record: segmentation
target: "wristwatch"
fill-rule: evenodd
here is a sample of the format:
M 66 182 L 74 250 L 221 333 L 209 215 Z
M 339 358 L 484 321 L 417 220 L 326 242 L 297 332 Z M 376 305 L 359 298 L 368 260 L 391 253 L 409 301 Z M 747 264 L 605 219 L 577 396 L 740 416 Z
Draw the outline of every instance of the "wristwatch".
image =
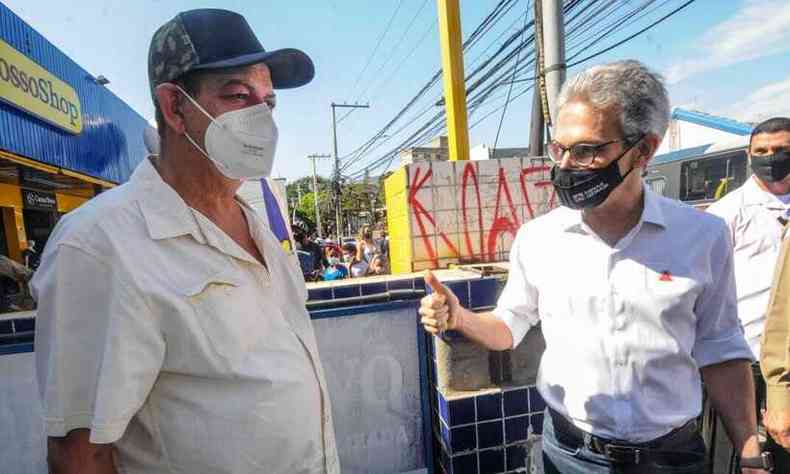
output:
M 762 469 L 771 472 L 774 468 L 774 462 L 773 458 L 772 453 L 768 452 L 762 452 L 760 456 L 758 457 L 740 458 L 740 467 L 743 468 Z

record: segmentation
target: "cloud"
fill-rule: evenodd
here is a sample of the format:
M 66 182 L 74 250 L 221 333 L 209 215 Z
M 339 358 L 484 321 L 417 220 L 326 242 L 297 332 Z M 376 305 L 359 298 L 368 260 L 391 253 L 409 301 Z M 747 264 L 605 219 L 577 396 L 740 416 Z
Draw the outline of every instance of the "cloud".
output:
M 751 93 L 746 97 L 732 105 L 727 107 L 721 114 L 743 121 L 750 122 L 759 122 L 771 117 L 778 116 L 790 116 L 790 77 L 781 81 L 771 83 L 760 88 Z
M 671 66 L 664 74 L 669 84 L 673 84 L 697 74 L 746 61 L 782 53 L 790 51 L 790 3 L 786 0 L 747 0 L 742 8 L 731 17 L 707 30 L 702 35 L 693 57 L 688 57 Z

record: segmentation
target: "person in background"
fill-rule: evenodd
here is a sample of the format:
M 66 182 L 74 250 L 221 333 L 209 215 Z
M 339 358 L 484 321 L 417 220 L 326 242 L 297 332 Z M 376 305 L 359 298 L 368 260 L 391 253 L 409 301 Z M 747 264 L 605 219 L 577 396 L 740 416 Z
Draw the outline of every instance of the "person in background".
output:
M 355 251 L 355 261 L 365 261 L 369 266 L 378 250 L 373 238 L 372 231 L 369 226 L 365 226 L 361 229 Z
M 270 176 L 279 134 L 274 118 L 275 90 L 305 86 L 314 76 L 314 64 L 304 52 L 292 48 L 266 51 L 243 16 L 226 9 L 198 9 L 181 12 L 154 32 L 149 48 L 148 76 L 161 144 L 160 155 L 142 159 L 128 182 L 103 193 L 63 217 L 56 226 L 31 285 L 39 303 L 36 322 L 36 371 L 53 474 L 148 474 L 197 473 L 228 474 L 269 473 L 340 474 L 328 389 L 313 327 L 305 306 L 307 290 L 295 255 L 284 248 L 260 214 L 236 194 L 244 182 Z
M 790 473 L 790 239 L 788 235 L 789 226 L 785 226 L 785 235 L 777 265 L 766 315 L 766 319 L 761 348 L 761 368 L 766 382 L 767 406 L 763 417 L 768 436 L 766 449 L 774 455 L 775 473 Z
M 27 248 L 22 251 L 22 254 L 24 261 L 25 266 L 30 269 L 35 271 L 38 267 L 39 263 L 39 254 L 36 248 L 36 240 L 28 240 L 27 243 Z
M 732 250 L 727 228 L 722 219 L 653 193 L 640 178 L 658 148 L 671 120 L 669 98 L 661 77 L 637 61 L 622 61 L 589 68 L 564 83 L 558 98 L 554 140 L 549 143 L 552 183 L 562 206 L 523 225 L 511 246 L 509 278 L 493 312 L 474 313 L 462 307 L 454 294 L 429 273 L 425 280 L 434 292 L 421 301 L 422 325 L 432 334 L 452 329 L 492 350 L 510 350 L 520 343 L 530 328 L 540 323 L 546 343 L 536 384 L 548 407 L 543 426 L 543 460 L 546 474 L 658 473 L 705 473 L 707 451 L 696 421 L 702 409 L 702 381 L 737 449 L 749 460 L 761 457 L 756 428 L 753 381 L 749 368 L 752 355 L 737 317 Z M 743 473 L 765 473 L 762 469 L 748 468 Z
M 340 252 L 333 249 L 327 249 L 327 256 L 328 263 L 323 272 L 323 279 L 326 281 L 330 281 L 348 278 L 349 276 L 349 271 L 346 265 L 342 261 Z
M 774 271 L 781 248 L 783 229 L 790 215 L 790 118 L 776 117 L 761 122 L 752 130 L 747 152 L 749 164 L 753 174 L 740 188 L 729 193 L 709 207 L 707 211 L 724 219 L 728 226 L 734 250 L 734 266 L 738 303 L 738 315 L 744 328 L 745 335 L 755 358 L 760 358 L 761 344 Z M 758 418 L 765 407 L 766 389 L 759 363 L 755 363 L 752 368 L 756 393 L 755 408 Z
M 343 261 L 349 271 L 350 277 L 354 278 L 366 276 L 370 267 L 369 263 L 365 260 L 357 258 L 359 254 L 358 249 L 351 242 L 343 245 L 342 249 L 343 255 Z M 371 259 L 375 258 L 371 255 Z

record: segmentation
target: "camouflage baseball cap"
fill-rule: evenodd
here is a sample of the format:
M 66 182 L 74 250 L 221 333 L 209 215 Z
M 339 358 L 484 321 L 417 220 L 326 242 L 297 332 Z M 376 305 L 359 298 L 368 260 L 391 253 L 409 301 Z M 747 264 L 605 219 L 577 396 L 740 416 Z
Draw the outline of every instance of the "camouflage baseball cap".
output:
M 295 49 L 281 49 L 267 52 L 258 40 L 244 17 L 237 13 L 220 9 L 196 9 L 180 13 L 162 26 L 155 32 L 150 44 L 148 69 L 149 81 L 152 93 L 159 84 L 173 81 L 189 71 L 227 68 L 262 63 L 269 67 L 274 88 L 280 89 L 295 88 L 309 83 L 314 75 L 314 65 L 310 58 L 302 51 Z

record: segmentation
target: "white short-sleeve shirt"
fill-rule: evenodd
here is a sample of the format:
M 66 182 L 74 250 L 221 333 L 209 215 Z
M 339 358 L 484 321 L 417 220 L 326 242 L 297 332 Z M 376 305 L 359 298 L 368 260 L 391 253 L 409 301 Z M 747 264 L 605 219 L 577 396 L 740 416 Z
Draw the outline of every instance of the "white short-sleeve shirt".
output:
M 720 219 L 645 190 L 644 209 L 638 224 L 612 248 L 582 223 L 581 212 L 562 207 L 523 225 L 511 249 L 509 278 L 493 314 L 509 326 L 516 346 L 531 327 L 540 321 L 546 344 L 538 375 L 537 387 L 550 407 L 568 417 L 578 428 L 603 437 L 639 442 L 655 439 L 699 415 L 701 408 L 701 381 L 698 368 L 732 359 L 752 358 L 737 317 L 731 246 L 725 223 Z
M 266 262 L 264 267 L 208 219 L 192 209 L 161 178 L 148 160 L 143 160 L 128 183 L 103 194 L 63 218 L 53 233 L 32 284 L 38 303 L 36 346 L 37 372 L 49 436 L 63 436 L 75 428 L 90 428 L 92 443 L 114 443 L 119 453 L 120 472 L 145 474 L 174 473 L 339 473 L 329 399 L 312 326 L 305 308 L 306 290 L 295 255 L 285 253 L 260 217 L 240 200 L 253 238 Z
M 759 359 L 761 340 L 775 267 L 780 251 L 784 225 L 781 220 L 790 217 L 790 207 L 776 196 L 760 188 L 755 177 L 751 177 L 738 189 L 726 195 L 709 207 L 708 211 L 723 218 L 729 227 L 734 247 L 735 275 L 738 298 L 738 312 L 748 341 L 755 357 Z

